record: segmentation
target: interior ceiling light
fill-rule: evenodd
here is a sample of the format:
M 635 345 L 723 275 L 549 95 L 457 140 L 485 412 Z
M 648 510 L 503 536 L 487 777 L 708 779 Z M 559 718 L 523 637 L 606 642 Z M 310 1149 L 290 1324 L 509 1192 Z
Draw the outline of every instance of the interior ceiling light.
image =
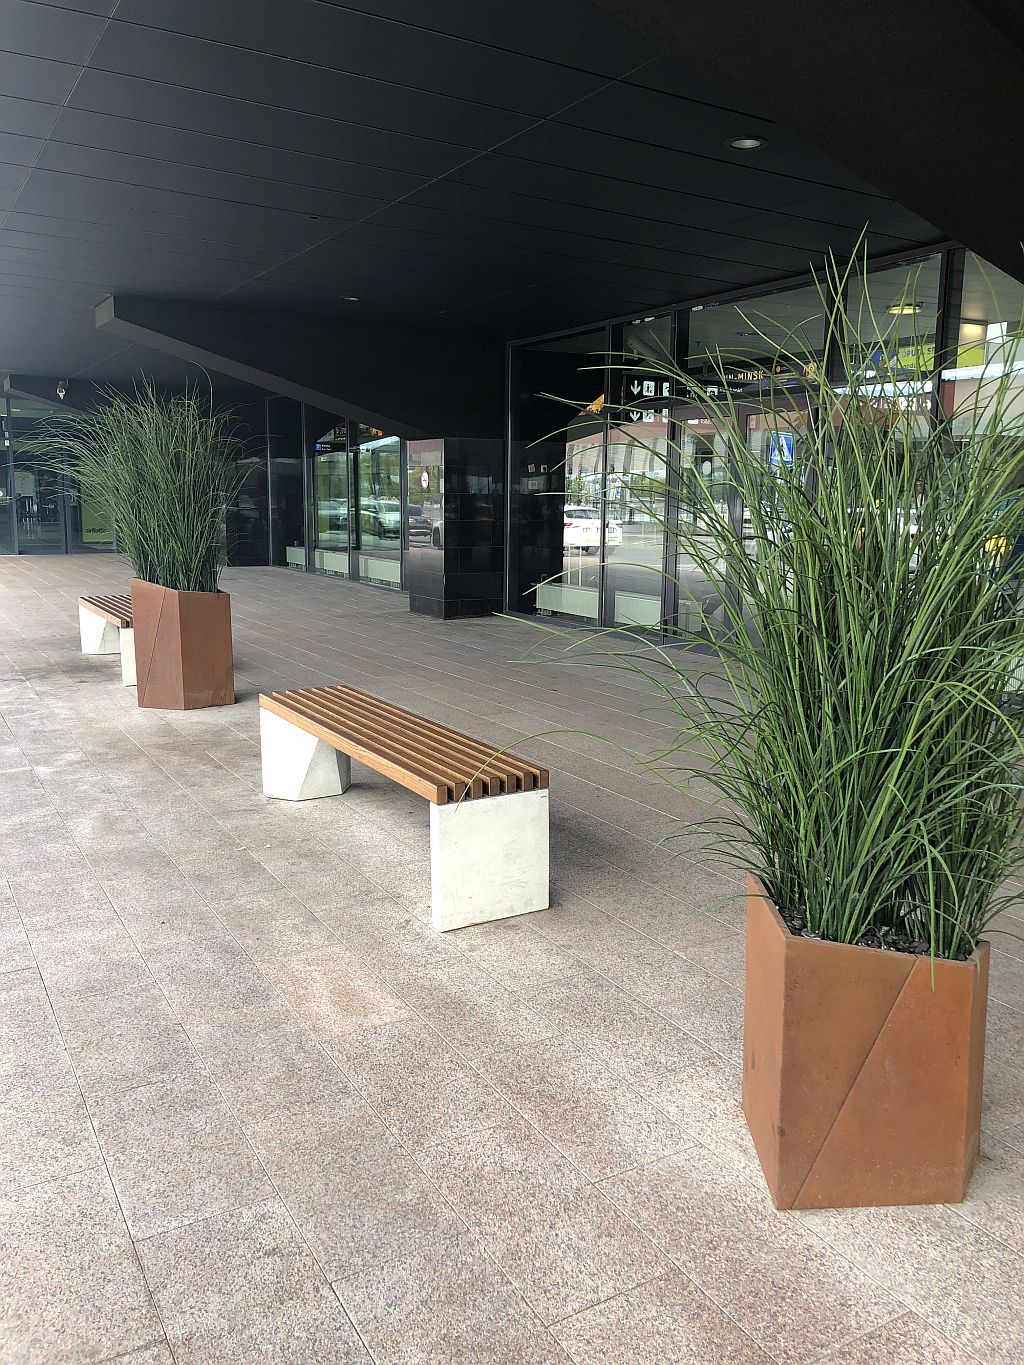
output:
M 351 296 L 342 296 L 342 301 L 351 302 L 360 302 L 360 296 L 349 295 Z
M 757 136 L 740 136 L 729 140 L 727 145 L 734 149 L 744 151 L 750 151 L 758 149 L 765 145 L 765 139 Z
M 906 315 L 913 315 L 922 311 L 924 305 L 920 302 L 916 301 L 910 302 L 898 302 L 889 307 L 888 312 L 893 315 L 901 316 Z

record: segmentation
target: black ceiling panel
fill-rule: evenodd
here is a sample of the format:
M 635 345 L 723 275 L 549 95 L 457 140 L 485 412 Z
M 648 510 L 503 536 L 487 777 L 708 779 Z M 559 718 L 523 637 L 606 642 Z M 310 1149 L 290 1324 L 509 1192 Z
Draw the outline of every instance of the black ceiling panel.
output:
M 426 135 L 481 149 L 526 127 L 530 115 L 425 90 L 382 83 L 368 75 L 355 75 L 225 45 L 127 25 L 112 24 L 106 31 L 90 63 L 94 68 L 244 98 L 257 98 L 268 105 L 371 124 L 396 131 L 419 129 Z M 285 29 L 290 21 L 285 11 L 279 10 L 279 22 Z
M 663 53 L 660 47 L 635 29 L 612 22 L 588 0 L 558 0 L 557 4 L 541 5 L 512 0 L 365 0 L 353 5 L 340 0 L 326 0 L 342 12 L 355 10 L 394 21 L 396 41 L 409 41 L 419 31 L 425 30 L 458 36 L 475 43 L 538 58 L 614 78 L 635 67 L 655 60 Z M 411 35 L 401 35 L 402 26 L 410 28 Z
M 33 57 L 5 50 L 3 46 L 3 35 L 0 31 L 0 90 L 5 96 L 32 101 L 47 102 L 59 106 L 67 97 L 73 87 L 80 68 L 61 61 Z
M 408 193 L 423 184 L 431 176 L 354 160 L 344 155 L 348 148 L 336 138 L 333 155 L 310 155 L 292 148 L 284 149 L 144 122 L 136 118 L 115 117 L 72 108 L 62 111 L 51 134 L 51 142 L 73 149 L 66 154 L 70 168 L 74 168 L 74 150 L 82 148 L 134 157 L 143 164 L 199 170 L 238 179 L 241 193 L 245 193 L 244 178 L 259 182 L 353 194 L 387 201 Z M 174 173 L 156 170 L 151 175 L 169 176 Z
M 466 147 L 425 137 L 421 131 L 396 132 L 330 115 L 317 115 L 276 107 L 269 109 L 251 92 L 249 97 L 232 97 L 86 68 L 68 107 L 137 120 L 143 137 L 150 126 L 187 130 L 209 137 L 314 156 L 352 160 L 366 165 L 386 167 L 428 177 L 443 174 L 471 154 Z M 363 118 L 370 119 L 373 111 L 366 109 Z
M 686 63 L 587 0 L 180 0 L 0 0 L 0 371 L 126 382 L 140 367 L 185 375 L 183 363 L 95 330 L 93 308 L 108 295 L 141 295 L 508 338 L 587 324 L 804 272 L 829 248 L 848 250 L 867 221 L 879 251 L 935 241 L 937 231 Z M 765 139 L 757 153 L 738 153 L 727 142 L 749 132 Z
M 77 8 L 42 5 L 29 0 L 0 0 L 0 40 L 6 51 L 78 64 L 86 62 L 106 22 L 102 16 L 84 13 Z
M 281 0 L 243 0 L 235 4 L 211 5 L 205 0 L 122 0 L 116 15 L 118 30 L 124 21 L 140 22 L 154 29 L 197 37 L 228 51 L 265 54 L 306 67 L 314 78 L 354 78 L 362 99 L 389 101 L 392 90 L 425 92 L 538 117 L 546 116 L 553 108 L 577 102 L 606 82 L 603 76 L 439 33 L 421 24 L 412 30 L 350 8 L 339 8 L 313 0 L 289 0 L 287 24 L 282 24 Z

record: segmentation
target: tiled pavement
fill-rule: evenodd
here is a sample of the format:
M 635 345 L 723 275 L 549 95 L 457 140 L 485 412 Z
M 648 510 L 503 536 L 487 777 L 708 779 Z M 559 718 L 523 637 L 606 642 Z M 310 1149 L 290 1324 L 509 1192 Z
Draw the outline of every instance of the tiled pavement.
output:
M 650 753 L 668 733 L 631 677 L 582 667 L 509 666 L 539 639 L 528 627 L 498 620 L 443 624 L 410 617 L 401 597 L 274 570 L 231 571 L 240 702 L 234 708 L 186 714 L 139 712 L 112 659 L 82 659 L 77 648 L 76 594 L 125 583 L 114 559 L 0 559 L 0 1237 L 0 1358 L 5 1362 L 377 1362 L 381 1365 L 827 1361 L 834 1365 L 939 1365 L 1024 1359 L 1024 941 L 996 936 L 984 1158 L 963 1207 L 784 1215 L 772 1211 L 738 1110 L 742 956 L 739 878 L 700 866 L 695 844 L 663 846 L 664 835 L 689 828 L 696 808 L 580 729 Z M 265 802 L 258 784 L 257 689 L 343 679 L 547 762 L 552 769 L 554 904 L 549 912 L 438 937 L 427 925 L 426 807 L 365 770 L 345 798 L 290 806 Z

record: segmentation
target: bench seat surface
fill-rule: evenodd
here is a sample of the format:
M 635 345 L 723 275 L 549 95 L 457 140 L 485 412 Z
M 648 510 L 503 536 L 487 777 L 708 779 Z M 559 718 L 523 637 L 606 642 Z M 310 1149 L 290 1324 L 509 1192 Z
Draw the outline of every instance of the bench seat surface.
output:
M 126 629 L 132 627 L 132 602 L 129 594 L 110 594 L 107 595 L 84 596 L 79 599 L 81 603 L 120 628 Z
M 548 788 L 548 770 L 493 748 L 463 734 L 348 686 L 327 686 L 260 694 L 260 706 L 439 806 L 458 800 Z

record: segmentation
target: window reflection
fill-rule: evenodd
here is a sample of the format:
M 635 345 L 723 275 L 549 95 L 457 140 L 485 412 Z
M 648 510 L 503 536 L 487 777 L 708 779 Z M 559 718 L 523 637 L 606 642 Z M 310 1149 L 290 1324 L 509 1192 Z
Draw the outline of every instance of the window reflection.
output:
M 342 577 L 349 577 L 350 513 L 350 454 L 348 446 L 346 422 L 342 421 L 322 434 L 314 444 L 312 465 L 314 510 L 314 567 L 320 572 Z

